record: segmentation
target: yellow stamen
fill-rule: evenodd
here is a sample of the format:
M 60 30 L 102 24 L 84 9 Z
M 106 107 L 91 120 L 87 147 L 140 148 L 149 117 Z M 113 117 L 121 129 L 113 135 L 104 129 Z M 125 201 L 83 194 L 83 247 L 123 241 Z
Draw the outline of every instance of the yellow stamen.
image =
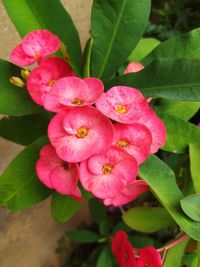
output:
M 121 114 L 123 114 L 127 112 L 127 109 L 125 105 L 117 105 L 116 107 L 116 111 Z
M 77 130 L 77 135 L 79 138 L 83 138 L 87 136 L 89 131 L 85 126 L 81 127 Z
M 77 105 L 82 105 L 83 103 L 84 102 L 80 99 L 76 98 L 72 101 L 72 104 Z
M 48 85 L 52 87 L 56 82 L 56 80 L 50 80 L 48 84 Z
M 106 175 L 110 174 L 112 170 L 112 166 L 108 164 L 107 164 L 103 166 L 102 171 L 105 175 Z
M 124 148 L 128 146 L 128 142 L 125 140 L 119 140 L 117 143 L 118 146 L 122 148 Z

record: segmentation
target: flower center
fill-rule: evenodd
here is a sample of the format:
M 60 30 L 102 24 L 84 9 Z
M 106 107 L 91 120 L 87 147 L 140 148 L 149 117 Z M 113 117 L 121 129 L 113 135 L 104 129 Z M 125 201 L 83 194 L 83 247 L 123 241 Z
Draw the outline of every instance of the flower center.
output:
M 117 105 L 116 107 L 116 111 L 121 114 L 123 114 L 127 112 L 127 109 L 125 105 Z
M 48 84 L 48 85 L 52 87 L 56 82 L 56 80 L 50 80 Z
M 71 103 L 75 105 L 82 105 L 83 104 L 83 100 L 79 99 L 80 98 L 75 98 L 74 101 L 73 99 Z
M 87 136 L 89 131 L 85 126 L 81 127 L 77 130 L 77 135 L 79 138 L 83 138 Z
M 41 53 L 40 51 L 36 51 L 34 54 L 35 58 L 39 57 Z
M 64 169 L 67 170 L 68 170 L 68 163 L 63 161 L 61 164 Z
M 112 169 L 112 165 L 107 164 L 103 166 L 102 171 L 105 175 L 106 175 L 110 174 Z
M 122 147 L 120 148 L 124 148 L 128 146 L 128 142 L 125 140 L 120 140 L 117 142 L 117 146 Z

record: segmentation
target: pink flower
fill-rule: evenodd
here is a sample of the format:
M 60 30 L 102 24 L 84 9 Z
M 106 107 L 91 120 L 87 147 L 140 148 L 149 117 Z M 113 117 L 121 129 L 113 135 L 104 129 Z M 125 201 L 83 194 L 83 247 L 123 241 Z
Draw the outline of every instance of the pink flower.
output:
M 151 246 L 146 246 L 148 247 L 143 247 L 145 248 L 135 250 L 136 252 L 137 257 L 136 258 L 136 262 L 134 266 L 137 267 L 147 267 L 145 266 L 152 267 L 162 267 L 162 261 L 159 253 L 155 248 Z
M 57 51 L 60 47 L 60 41 L 58 37 L 50 32 L 46 30 L 37 30 L 27 34 L 22 41 L 20 45 L 19 45 L 11 52 L 10 56 L 10 60 L 17 65 L 22 66 L 27 66 L 33 64 L 34 62 L 41 61 L 44 57 Z
M 120 192 L 113 197 L 111 198 L 104 199 L 104 203 L 106 206 L 111 205 L 116 206 L 120 206 L 125 205 L 134 200 L 140 195 L 149 190 L 149 186 L 148 185 L 145 181 L 141 180 L 135 180 L 132 184 L 128 185 Z
M 125 74 L 131 73 L 138 72 L 143 69 L 144 69 L 144 67 L 141 63 L 137 62 L 132 62 L 130 63 L 129 63 L 127 67 L 124 71 L 124 75 Z
M 87 159 L 93 155 L 101 153 L 109 149 L 112 143 L 113 139 L 113 127 L 111 122 L 95 108 L 86 106 L 68 110 L 69 111 L 62 111 L 53 117 L 53 118 L 50 122 L 48 129 L 48 134 L 50 141 L 55 148 L 57 153 L 59 157 L 68 162 L 79 162 Z
M 141 124 L 135 123 L 131 125 L 128 125 L 116 123 L 115 125 L 114 123 L 114 138 L 113 145 L 116 145 L 122 148 L 136 159 L 136 160 L 140 165 L 149 155 L 152 141 L 152 137 L 151 133 L 147 127 Z
M 153 110 L 148 104 L 149 98 L 147 101 L 144 97 L 138 90 L 130 87 L 122 86 L 117 86 L 111 88 L 98 99 L 96 103 L 97 108 L 105 115 L 114 120 L 120 122 L 124 124 L 129 124 L 138 123 L 143 125 L 147 127 L 150 131 L 152 136 L 151 153 L 154 153 L 158 151 L 158 149 L 164 145 L 166 140 L 166 131 L 164 123 L 158 118 L 156 114 Z
M 115 86 L 110 89 L 99 98 L 96 103 L 97 108 L 105 115 L 113 120 L 126 124 L 131 124 L 137 122 L 145 116 L 147 117 L 151 116 L 152 112 L 153 112 L 149 106 L 147 101 L 144 97 L 140 91 L 134 88 L 123 86 Z
M 27 80 L 27 88 L 32 99 L 39 105 L 43 105 L 44 99 L 46 95 L 51 89 L 58 79 L 60 79 L 66 76 L 73 76 L 75 75 L 68 64 L 63 60 L 59 58 L 55 57 L 50 57 L 41 62 L 41 64 L 32 71 Z
M 138 165 L 135 159 L 127 153 L 118 147 L 113 146 L 105 152 L 98 155 L 94 155 L 87 160 L 81 162 L 80 167 L 80 181 L 83 187 L 87 190 L 91 192 L 97 197 L 101 199 L 105 199 L 114 197 L 122 191 L 127 185 L 132 183 L 135 181 L 138 171 Z
M 81 193 L 77 185 L 79 178 L 79 169 L 77 164 L 69 164 L 60 159 L 57 155 L 55 150 L 52 145 L 45 145 L 40 151 L 40 157 L 36 165 L 36 171 L 38 176 L 42 183 L 46 185 L 48 187 L 55 190 L 61 194 L 65 195 L 69 195 L 74 198 L 80 201 L 82 200 L 81 195 Z
M 81 79 L 77 77 L 66 77 L 66 78 L 59 79 L 46 96 L 44 100 L 44 106 L 48 111 L 58 112 L 65 107 L 71 107 L 80 106 L 91 105 L 100 97 L 103 92 L 104 87 L 102 82 L 98 79 L 92 78 Z
M 115 235 L 112 241 L 112 251 L 115 256 L 118 263 L 120 267 L 133 267 L 135 263 L 134 251 L 131 244 L 128 240 L 128 238 L 127 234 L 123 231 L 118 231 Z

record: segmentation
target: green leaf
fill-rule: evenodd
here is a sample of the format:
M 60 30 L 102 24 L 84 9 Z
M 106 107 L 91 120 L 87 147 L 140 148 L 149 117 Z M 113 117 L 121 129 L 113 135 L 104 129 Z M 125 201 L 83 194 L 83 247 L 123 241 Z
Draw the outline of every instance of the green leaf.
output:
M 19 116 L 36 113 L 42 111 L 42 108 L 34 103 L 32 99 L 30 97 L 26 89 L 15 86 L 10 83 L 9 79 L 13 76 L 20 76 L 21 69 L 18 67 L 6 61 L 0 59 L 0 110 L 0 114 L 4 114 L 8 115 Z
M 129 56 L 128 60 L 131 61 L 139 61 L 149 54 L 152 50 L 160 44 L 160 41 L 154 38 L 142 38 L 136 47 L 133 51 L 131 55 Z
M 110 250 L 110 249 L 107 245 L 101 252 L 97 261 L 97 263 L 96 267 L 112 267 L 112 256 Z
M 166 127 L 167 133 L 167 140 L 165 145 L 162 149 L 176 153 L 184 153 L 189 144 L 196 144 L 196 145 L 200 144 L 200 129 L 194 125 L 188 122 L 186 122 L 180 119 L 170 115 L 158 112 L 159 117 L 160 117 L 163 121 Z
M 195 59 L 200 59 L 200 50 L 198 45 L 196 44 L 200 43 L 200 28 L 198 28 L 194 30 L 185 34 L 172 38 L 162 43 L 153 50 L 151 54 L 144 59 L 145 64 L 149 63 L 154 60 L 152 59 L 158 58 L 162 59 L 163 58 L 180 59 L 178 58 Z
M 158 199 L 167 210 L 176 222 L 182 229 L 185 232 L 195 240 L 200 240 L 200 223 L 196 222 L 192 220 L 182 212 L 180 205 L 180 200 L 183 199 L 183 195 L 179 189 L 176 183 L 175 176 L 171 169 L 162 161 L 154 155 L 151 155 L 140 167 L 139 176 L 143 178 L 149 185 L 151 189 Z
M 53 218 L 57 221 L 64 222 L 68 221 L 74 215 L 79 211 L 79 209 L 85 205 L 88 198 L 89 198 L 89 194 L 86 191 L 82 190 L 82 195 L 84 200 L 81 202 L 79 202 L 68 196 L 65 196 L 60 194 L 56 192 L 52 195 L 51 204 L 51 210 Z
M 185 249 L 190 239 L 191 238 L 187 238 L 169 250 L 166 257 L 163 267 L 181 267 L 182 265 L 182 259 L 184 255 Z
M 189 147 L 190 163 L 190 169 L 191 175 L 193 182 L 194 189 L 196 193 L 200 193 L 200 147 L 198 145 L 190 144 L 189 143 Z
M 196 221 L 200 222 L 200 194 L 193 194 L 181 199 L 180 203 L 183 210 L 190 218 Z
M 100 225 L 102 221 L 107 220 L 108 220 L 108 216 L 107 213 L 106 208 L 98 199 L 94 198 L 90 199 L 89 203 L 89 207 L 92 218 L 92 219 L 96 224 Z
M 13 211 L 18 211 L 32 206 L 48 197 L 53 191 L 47 189 L 39 180 L 36 173 L 35 168 L 36 163 L 39 157 L 39 152 L 42 146 L 48 143 L 48 139 L 46 137 L 42 137 L 30 145 L 26 148 L 11 162 L 3 173 L 0 177 L 0 203 L 5 204 Z
M 39 29 L 46 29 L 57 35 L 65 45 L 70 59 L 70 63 L 75 71 L 79 72 L 81 64 L 81 49 L 79 37 L 76 29 L 72 20 L 70 16 L 64 8 L 59 0 L 43 0 L 45 1 L 37 0 L 3 0 L 3 3 L 7 11 L 7 12 L 21 37 L 34 30 Z
M 164 228 L 165 228 L 174 223 L 173 219 L 171 217 L 167 211 L 163 208 L 157 208 L 141 207 L 138 207 L 130 209 L 128 211 L 123 214 L 123 220 L 128 226 L 137 231 L 147 233 L 152 233 Z
M 156 60 L 149 65 L 143 70 L 139 72 L 126 75 L 119 76 L 115 78 L 108 83 L 106 87 L 109 88 L 113 86 L 118 85 L 130 86 L 138 89 L 147 97 L 160 97 L 175 100 L 186 101 L 190 101 L 195 102 L 200 101 L 200 60 L 190 60 L 184 59 L 172 60 L 165 59 L 161 60 Z
M 133 246 L 138 248 L 142 248 L 146 246 L 154 246 L 156 248 L 162 247 L 163 244 L 160 242 L 155 238 L 144 235 L 140 235 L 136 234 L 137 235 L 133 234 L 135 235 L 129 235 L 128 240 L 129 238 L 129 240 L 132 244 Z
M 92 66 L 92 76 L 96 76 L 106 80 L 123 64 L 135 47 L 142 36 L 143 33 L 147 24 L 150 11 L 150 7 L 151 1 L 149 0 L 95 0 L 93 5 L 91 23 L 91 28 L 93 40 L 94 40 L 93 45 L 91 58 Z
M 46 112 L 42 112 L 37 114 L 21 116 L 22 117 L 10 117 L 8 118 L 6 117 L 0 120 L 0 136 L 6 139 L 22 145 L 28 145 L 33 142 L 40 137 L 46 134 L 47 130 L 48 124 L 51 118 L 51 114 Z
M 173 100 L 165 99 L 160 99 L 159 104 L 160 105 L 156 107 L 156 111 L 158 111 L 172 115 L 181 119 L 187 121 L 194 116 L 199 109 L 200 107 L 200 102 L 186 102 Z
M 86 230 L 76 230 L 72 231 L 68 231 L 66 232 L 66 236 L 72 240 L 79 243 L 93 243 L 98 241 L 101 237 L 101 236 L 93 232 Z
M 99 231 L 102 236 L 108 236 L 110 231 L 110 229 L 108 220 L 105 220 L 101 221 L 101 222 L 99 226 Z

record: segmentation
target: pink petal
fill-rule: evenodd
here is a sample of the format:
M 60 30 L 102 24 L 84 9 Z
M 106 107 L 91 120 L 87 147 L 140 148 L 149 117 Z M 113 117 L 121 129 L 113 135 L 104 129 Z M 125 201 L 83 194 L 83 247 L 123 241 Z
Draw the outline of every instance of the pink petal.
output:
M 80 180 L 82 184 L 85 189 L 92 192 L 96 197 L 104 199 L 104 198 L 108 198 L 116 196 L 128 183 L 132 183 L 135 179 L 138 171 L 138 167 L 135 159 L 122 150 L 116 147 L 111 147 L 108 151 L 103 154 L 100 154 L 92 157 L 86 161 L 81 162 L 80 169 Z M 102 171 L 105 166 L 111 166 L 111 172 L 106 174 Z
M 124 145 L 123 149 L 131 155 L 137 160 L 138 164 L 140 164 L 148 157 L 150 153 L 150 149 L 152 141 L 152 138 L 151 133 L 147 127 L 141 124 L 135 123 L 131 125 L 126 125 L 117 123 L 115 124 L 114 125 L 114 138 L 113 145 L 119 145 L 123 146 Z
M 60 47 L 60 41 L 58 37 L 50 32 L 46 30 L 37 30 L 27 34 L 24 38 L 22 42 L 23 49 L 26 54 L 35 58 L 44 57 L 57 51 Z
M 137 62 L 131 62 L 131 64 L 130 62 L 124 72 L 124 74 L 132 73 L 137 72 L 138 72 L 143 69 L 144 69 L 144 67 L 141 63 Z
M 53 188 L 50 178 L 50 175 L 53 169 L 60 165 L 61 161 L 62 162 L 57 155 L 52 145 L 47 145 L 43 147 L 40 152 L 40 157 L 36 165 L 36 171 L 39 178 L 43 184 L 50 188 Z
M 107 205 L 120 206 L 125 205 L 134 200 L 140 195 L 147 191 L 149 188 L 149 187 L 145 181 L 141 180 L 135 180 L 133 183 L 125 187 L 122 192 L 118 193 L 115 197 L 106 199 L 104 200 L 104 204 Z
M 70 167 L 69 169 L 65 169 L 61 164 L 60 166 L 58 166 L 51 172 L 50 179 L 54 189 L 58 192 L 64 195 L 73 195 L 77 187 L 77 183 L 79 178 L 76 173 L 71 172 Z
M 151 151 L 149 152 L 153 153 L 156 153 L 158 150 L 160 148 L 165 144 L 166 140 L 166 129 L 164 124 L 160 118 L 156 116 L 155 112 L 151 117 L 147 117 L 149 118 L 143 121 L 144 124 L 150 131 L 152 135 L 152 140 Z
M 102 81 L 96 78 L 85 78 L 84 81 L 87 85 L 90 90 L 88 91 L 91 93 L 86 96 L 86 102 L 89 104 L 93 104 L 102 94 L 104 89 L 104 85 L 103 85 Z
M 110 118 L 116 121 L 126 124 L 131 124 L 137 122 L 145 116 L 150 116 L 152 112 L 151 108 L 149 106 L 147 101 L 141 93 L 140 91 L 134 88 L 123 86 L 115 86 L 110 89 L 99 98 L 96 103 L 97 108 L 105 115 Z M 119 109 L 123 109 L 120 112 Z
M 21 44 L 17 46 L 12 50 L 12 51 L 10 55 L 10 60 L 15 64 L 21 66 L 27 66 L 32 65 L 35 61 L 35 59 L 31 56 L 27 55 L 24 51 Z
M 37 104 L 42 105 L 43 105 L 44 100 L 47 93 L 51 90 L 52 86 L 49 84 L 53 81 L 56 81 L 61 78 L 70 74 L 71 76 L 72 72 L 68 64 L 63 60 L 59 58 L 55 57 L 52 57 L 45 60 L 37 67 L 33 70 L 32 70 L 30 75 L 27 80 L 27 88 L 32 98 Z
M 99 111 L 94 108 L 90 107 L 79 107 L 81 108 L 72 109 L 64 113 L 56 115 L 51 121 L 49 125 L 48 132 L 49 138 L 51 142 L 55 148 L 58 155 L 64 160 L 68 162 L 78 162 L 86 159 L 95 154 L 101 153 L 106 150 L 111 146 L 113 139 L 113 127 L 109 119 L 102 115 Z M 77 135 L 77 131 L 82 127 L 86 128 L 88 131 L 87 135 L 83 138 L 81 138 Z

